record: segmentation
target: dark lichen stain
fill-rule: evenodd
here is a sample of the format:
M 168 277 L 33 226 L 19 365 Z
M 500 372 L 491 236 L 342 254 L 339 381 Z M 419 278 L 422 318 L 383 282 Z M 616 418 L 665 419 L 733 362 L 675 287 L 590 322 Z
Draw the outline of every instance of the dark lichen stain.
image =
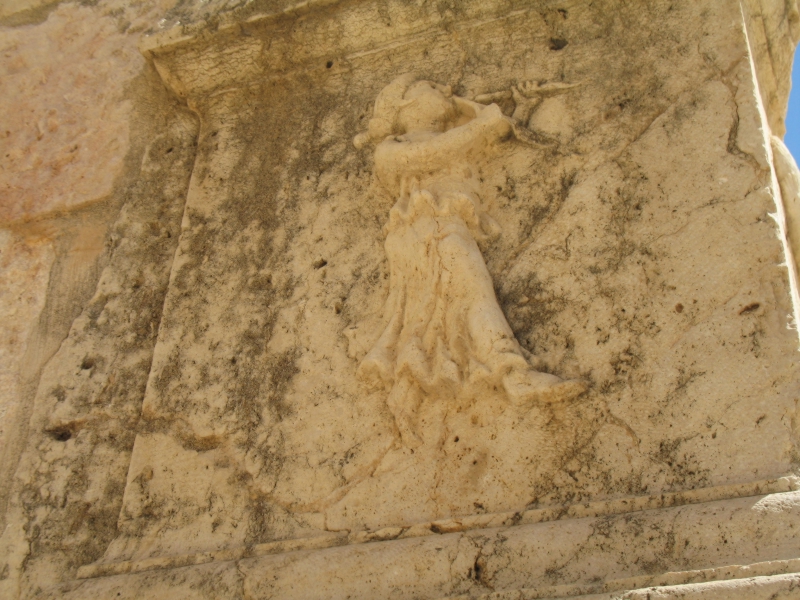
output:
M 503 308 L 507 319 L 516 337 L 524 345 L 531 336 L 535 337 L 539 333 L 569 305 L 568 299 L 555 293 L 544 282 L 540 281 L 534 272 L 526 279 L 508 283 L 497 291 L 498 300 Z M 537 349 L 532 347 L 527 349 L 535 353 Z
M 61 372 L 58 383 L 42 396 L 70 418 L 69 422 L 41 429 L 42 437 L 31 436 L 42 456 L 58 456 L 52 463 L 45 462 L 20 492 L 30 550 L 26 558 L 26 569 L 55 568 L 60 578 L 73 579 L 76 567 L 91 563 L 103 555 L 109 543 L 120 534 L 117 528 L 129 461 L 150 366 L 150 353 L 156 338 L 182 214 L 183 202 L 194 157 L 194 133 L 191 126 L 174 124 L 192 122 L 167 95 L 154 71 L 148 70 L 135 81 L 132 147 L 125 160 L 128 176 L 118 183 L 113 200 L 125 206 L 109 229 L 105 272 L 122 292 L 109 295 L 97 293 L 84 307 L 82 320 L 75 321 L 72 332 L 60 351 L 72 366 L 72 373 Z M 140 172 L 143 156 L 160 156 L 154 169 Z M 55 478 L 63 482 L 63 493 L 44 495 Z M 159 151 L 161 145 L 174 149 L 169 153 Z M 95 485 L 103 482 L 98 496 Z

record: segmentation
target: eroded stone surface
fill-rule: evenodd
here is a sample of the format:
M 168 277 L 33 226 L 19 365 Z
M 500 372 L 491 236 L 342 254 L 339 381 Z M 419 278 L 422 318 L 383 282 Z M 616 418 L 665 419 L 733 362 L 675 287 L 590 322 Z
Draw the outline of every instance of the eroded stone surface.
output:
M 791 70 L 794 48 L 800 39 L 800 7 L 796 1 L 776 2 L 757 0 L 748 0 L 742 3 L 742 11 L 746 19 L 754 63 L 756 64 L 762 99 L 768 118 L 769 126 L 774 134 L 781 137 L 785 134 L 785 119 L 791 82 Z
M 5 323 L 0 353 L 0 387 L 3 397 L 0 401 L 0 439 L 5 439 L 8 422 L 5 417 L 17 408 L 21 395 L 19 377 L 29 332 L 26 328 L 32 324 L 41 311 L 45 300 L 49 271 L 53 258 L 52 248 L 47 238 L 26 238 L 4 229 L 0 234 L 2 264 L 0 268 L 2 279 L 0 283 L 2 315 L 0 320 Z
M 65 341 L 43 371 L 35 398 L 26 453 L 22 456 L 13 484 L 8 524 L 1 539 L 6 563 L 3 593 L 34 597 L 46 586 L 70 577 L 79 566 L 100 557 L 114 535 L 134 433 L 137 426 L 172 257 L 175 248 L 195 146 L 196 122 L 191 116 L 165 113 L 166 127 L 146 148 L 139 171 L 139 178 L 110 233 L 108 261 L 92 298 L 73 324 Z
M 63 74 L 83 72 L 100 110 L 74 117 L 92 151 L 58 171 L 60 146 L 21 118 L 14 161 L 42 156 L 37 183 L 17 168 L 6 174 L 20 192 L 6 207 L 13 221 L 107 197 L 95 239 L 109 235 L 98 284 L 37 383 L 28 443 L 17 470 L 2 545 L 0 593 L 15 597 L 239 597 L 428 597 L 498 593 L 561 596 L 658 586 L 678 598 L 666 585 L 745 577 L 729 564 L 746 564 L 768 578 L 797 569 L 796 493 L 746 499 L 798 470 L 797 336 L 787 255 L 775 202 L 793 185 L 791 163 L 775 159 L 797 16 L 793 3 L 723 1 L 574 4 L 499 1 L 459 4 L 350 1 L 287 7 L 286 2 L 210 3 L 203 6 L 56 6 L 40 24 L 13 29 L 7 37 L 23 51 L 39 31 L 74 32 L 76 58 L 96 47 L 102 65 L 76 60 Z M 587 383 L 587 393 L 512 402 L 501 377 L 481 386 L 464 377 L 457 392 L 424 388 L 410 408 L 408 435 L 386 389 L 373 389 L 359 371 L 393 315 L 389 280 L 415 267 L 391 270 L 384 226 L 404 191 L 393 189 L 372 149 L 351 142 L 367 129 L 378 93 L 402 72 L 450 87 L 463 107 L 475 102 L 515 129 L 453 161 L 470 167 L 456 178 L 476 193 L 473 269 L 483 268 L 495 288 L 472 303 L 463 282 L 435 289 L 443 307 L 492 306 L 499 310 L 529 370 Z M 145 38 L 141 47 L 160 77 L 199 117 L 200 127 L 155 89 L 155 72 L 131 51 L 136 32 L 157 30 L 182 20 L 166 33 Z M 558 89 L 528 111 L 519 111 L 520 95 Z M 439 163 L 422 175 L 419 193 L 441 184 Z M 770 581 L 774 593 L 792 593 L 793 579 Z M 483 330 L 454 327 L 476 347 Z M 669 571 L 702 571 L 682 579 L 657 579 Z M 28 68 L 14 81 L 20 91 L 32 85 Z M 434 369 L 442 366 L 432 345 L 423 347 Z M 393 256 L 420 250 L 405 239 Z M 44 84 L 61 93 L 60 73 Z M 107 90 L 96 82 L 114 72 Z
M 1 109 L 6 118 L 1 148 L 3 165 L 1 186 L 3 191 L 2 221 L 13 221 L 56 209 L 65 209 L 108 196 L 128 150 L 130 103 L 123 101 L 123 87 L 143 65 L 134 48 L 117 30 L 115 20 L 96 17 L 95 11 L 75 5 L 66 5 L 52 13 L 44 26 L 36 28 L 22 28 L 6 33 L 2 39 L 4 90 Z
M 10 314 L 0 324 L 5 339 L 14 340 L 15 355 L 3 363 L 9 369 L 0 410 L 4 414 L 0 435 L 0 476 L 9 481 L 25 443 L 38 379 L 45 363 L 52 357 L 93 292 L 102 263 L 107 228 L 114 219 L 131 178 L 135 178 L 146 128 L 131 132 L 142 124 L 142 96 L 148 96 L 145 62 L 135 47 L 142 29 L 169 5 L 148 2 L 127 7 L 127 3 L 99 2 L 91 7 L 74 3 L 24 1 L 4 3 L 0 9 L 3 91 L 0 107 L 5 118 L 0 137 L 0 223 L 3 239 L 26 240 L 4 248 L 1 275 L 8 284 L 4 291 L 24 297 L 36 297 L 35 310 L 16 310 L 16 298 L 3 302 Z M 32 248 L 42 248 L 46 271 L 37 259 L 24 266 Z M 6 485 L 0 492 L 0 506 L 5 507 L 10 489 Z M 139 85 L 130 90 L 137 76 Z
M 0 109 L 5 117 L 0 139 L 0 188 L 4 197 L 0 210 L 0 223 L 28 219 L 56 210 L 65 210 L 103 199 L 111 194 L 115 183 L 123 174 L 125 157 L 130 148 L 130 128 L 133 106 L 126 89 L 144 67 L 144 61 L 137 49 L 139 33 L 171 4 L 153 1 L 130 7 L 120 2 L 102 2 L 93 7 L 72 3 L 63 3 L 54 8 L 40 25 L 0 29 L 3 93 L 0 99 Z
M 610 9 L 524 10 L 499 20 L 463 18 L 459 35 L 444 32 L 366 55 L 355 55 L 255 87 L 192 100 L 206 119 L 143 415 L 160 429 L 141 434 L 134 450 L 120 525 L 124 534 L 109 548 L 105 562 L 205 551 L 336 531 L 404 527 L 438 518 L 746 481 L 788 472 L 795 467 L 795 334 L 787 329 L 793 306 L 776 230 L 768 143 L 739 14 L 722 5 L 653 5 L 644 13 L 608 16 Z M 466 402 L 424 396 L 417 411 L 423 445 L 413 450 L 401 443 L 384 392 L 371 392 L 356 376 L 357 366 L 381 334 L 388 279 L 381 229 L 394 200 L 376 181 L 370 155 L 348 144 L 370 116 L 370 101 L 401 70 L 422 69 L 467 99 L 508 88 L 519 79 L 581 83 L 572 92 L 547 100 L 530 124 L 560 142 L 552 151 L 510 142 L 478 172 L 484 201 L 503 234 L 481 247 L 503 311 L 520 343 L 551 373 L 590 381 L 590 392 L 575 401 L 519 412 L 490 390 Z M 212 85 L 178 69 L 181 94 Z M 506 35 L 503 66 L 498 66 L 488 45 Z M 345 30 L 363 16 L 359 4 L 337 22 Z M 646 49 L 631 63 L 617 45 Z M 264 42 L 255 34 L 244 41 L 245 55 Z M 530 30 L 550 32 L 529 43 L 521 39 Z M 409 17 L 395 6 L 395 23 Z M 448 57 L 463 56 L 456 69 Z
M 468 598 L 505 599 L 564 598 L 602 592 L 605 584 L 613 591 L 602 598 L 626 597 L 624 589 L 738 579 L 740 588 L 745 577 L 777 575 L 797 568 L 796 562 L 785 558 L 796 555 L 797 492 L 609 517 L 487 529 L 464 533 L 445 533 L 424 538 L 390 541 L 311 552 L 301 552 L 138 573 L 77 582 L 51 590 L 46 597 L 87 598 L 135 598 L 148 596 L 204 598 L 227 597 L 329 599 L 390 597 L 399 599 L 448 598 L 463 600 Z M 750 560 L 760 561 L 749 568 L 729 567 Z

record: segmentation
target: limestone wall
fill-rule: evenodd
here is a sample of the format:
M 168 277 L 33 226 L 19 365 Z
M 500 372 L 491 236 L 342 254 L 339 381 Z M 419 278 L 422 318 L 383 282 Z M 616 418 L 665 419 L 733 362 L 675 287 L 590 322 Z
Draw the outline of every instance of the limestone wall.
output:
M 353 0 L 174 3 L 12 1 L 1 5 L 0 316 L 0 597 L 397 598 L 690 597 L 794 597 L 799 593 L 797 275 L 792 248 L 800 250 L 800 176 L 782 143 L 793 52 L 800 34 L 797 2 L 774 0 L 425 2 Z M 391 111 L 375 100 L 401 73 L 412 73 Z M 420 126 L 438 93 L 451 108 L 438 126 Z M 411 98 L 414 79 L 437 83 L 423 100 Z M 447 146 L 480 126 L 500 132 Z M 368 373 L 371 364 L 390 365 L 378 387 Z

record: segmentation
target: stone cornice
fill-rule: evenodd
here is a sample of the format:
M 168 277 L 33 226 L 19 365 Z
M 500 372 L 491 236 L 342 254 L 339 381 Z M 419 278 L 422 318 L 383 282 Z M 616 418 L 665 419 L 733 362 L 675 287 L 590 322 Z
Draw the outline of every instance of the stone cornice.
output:
M 318 69 L 339 69 L 362 56 L 417 42 L 422 39 L 444 34 L 457 36 L 483 24 L 499 19 L 505 19 L 554 6 L 570 6 L 576 3 L 572 0 L 545 0 L 535 3 L 517 0 L 473 3 L 461 9 L 459 15 L 427 3 L 412 6 L 398 2 L 379 3 L 362 0 L 308 0 L 275 12 L 248 14 L 242 9 L 219 16 L 216 20 L 181 26 L 143 38 L 140 43 L 140 51 L 153 62 L 169 87 L 180 97 L 196 100 L 233 87 L 249 86 L 271 76 Z

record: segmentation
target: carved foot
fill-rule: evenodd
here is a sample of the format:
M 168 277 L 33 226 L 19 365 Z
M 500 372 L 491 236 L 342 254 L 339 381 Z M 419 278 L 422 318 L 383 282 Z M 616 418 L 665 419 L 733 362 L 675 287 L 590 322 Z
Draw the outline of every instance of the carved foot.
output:
M 503 385 L 512 403 L 517 406 L 529 406 L 535 403 L 549 403 L 565 401 L 576 397 L 586 392 L 587 386 L 585 382 L 578 380 L 565 380 L 553 375 L 530 370 L 531 371 L 512 371 L 503 378 Z

